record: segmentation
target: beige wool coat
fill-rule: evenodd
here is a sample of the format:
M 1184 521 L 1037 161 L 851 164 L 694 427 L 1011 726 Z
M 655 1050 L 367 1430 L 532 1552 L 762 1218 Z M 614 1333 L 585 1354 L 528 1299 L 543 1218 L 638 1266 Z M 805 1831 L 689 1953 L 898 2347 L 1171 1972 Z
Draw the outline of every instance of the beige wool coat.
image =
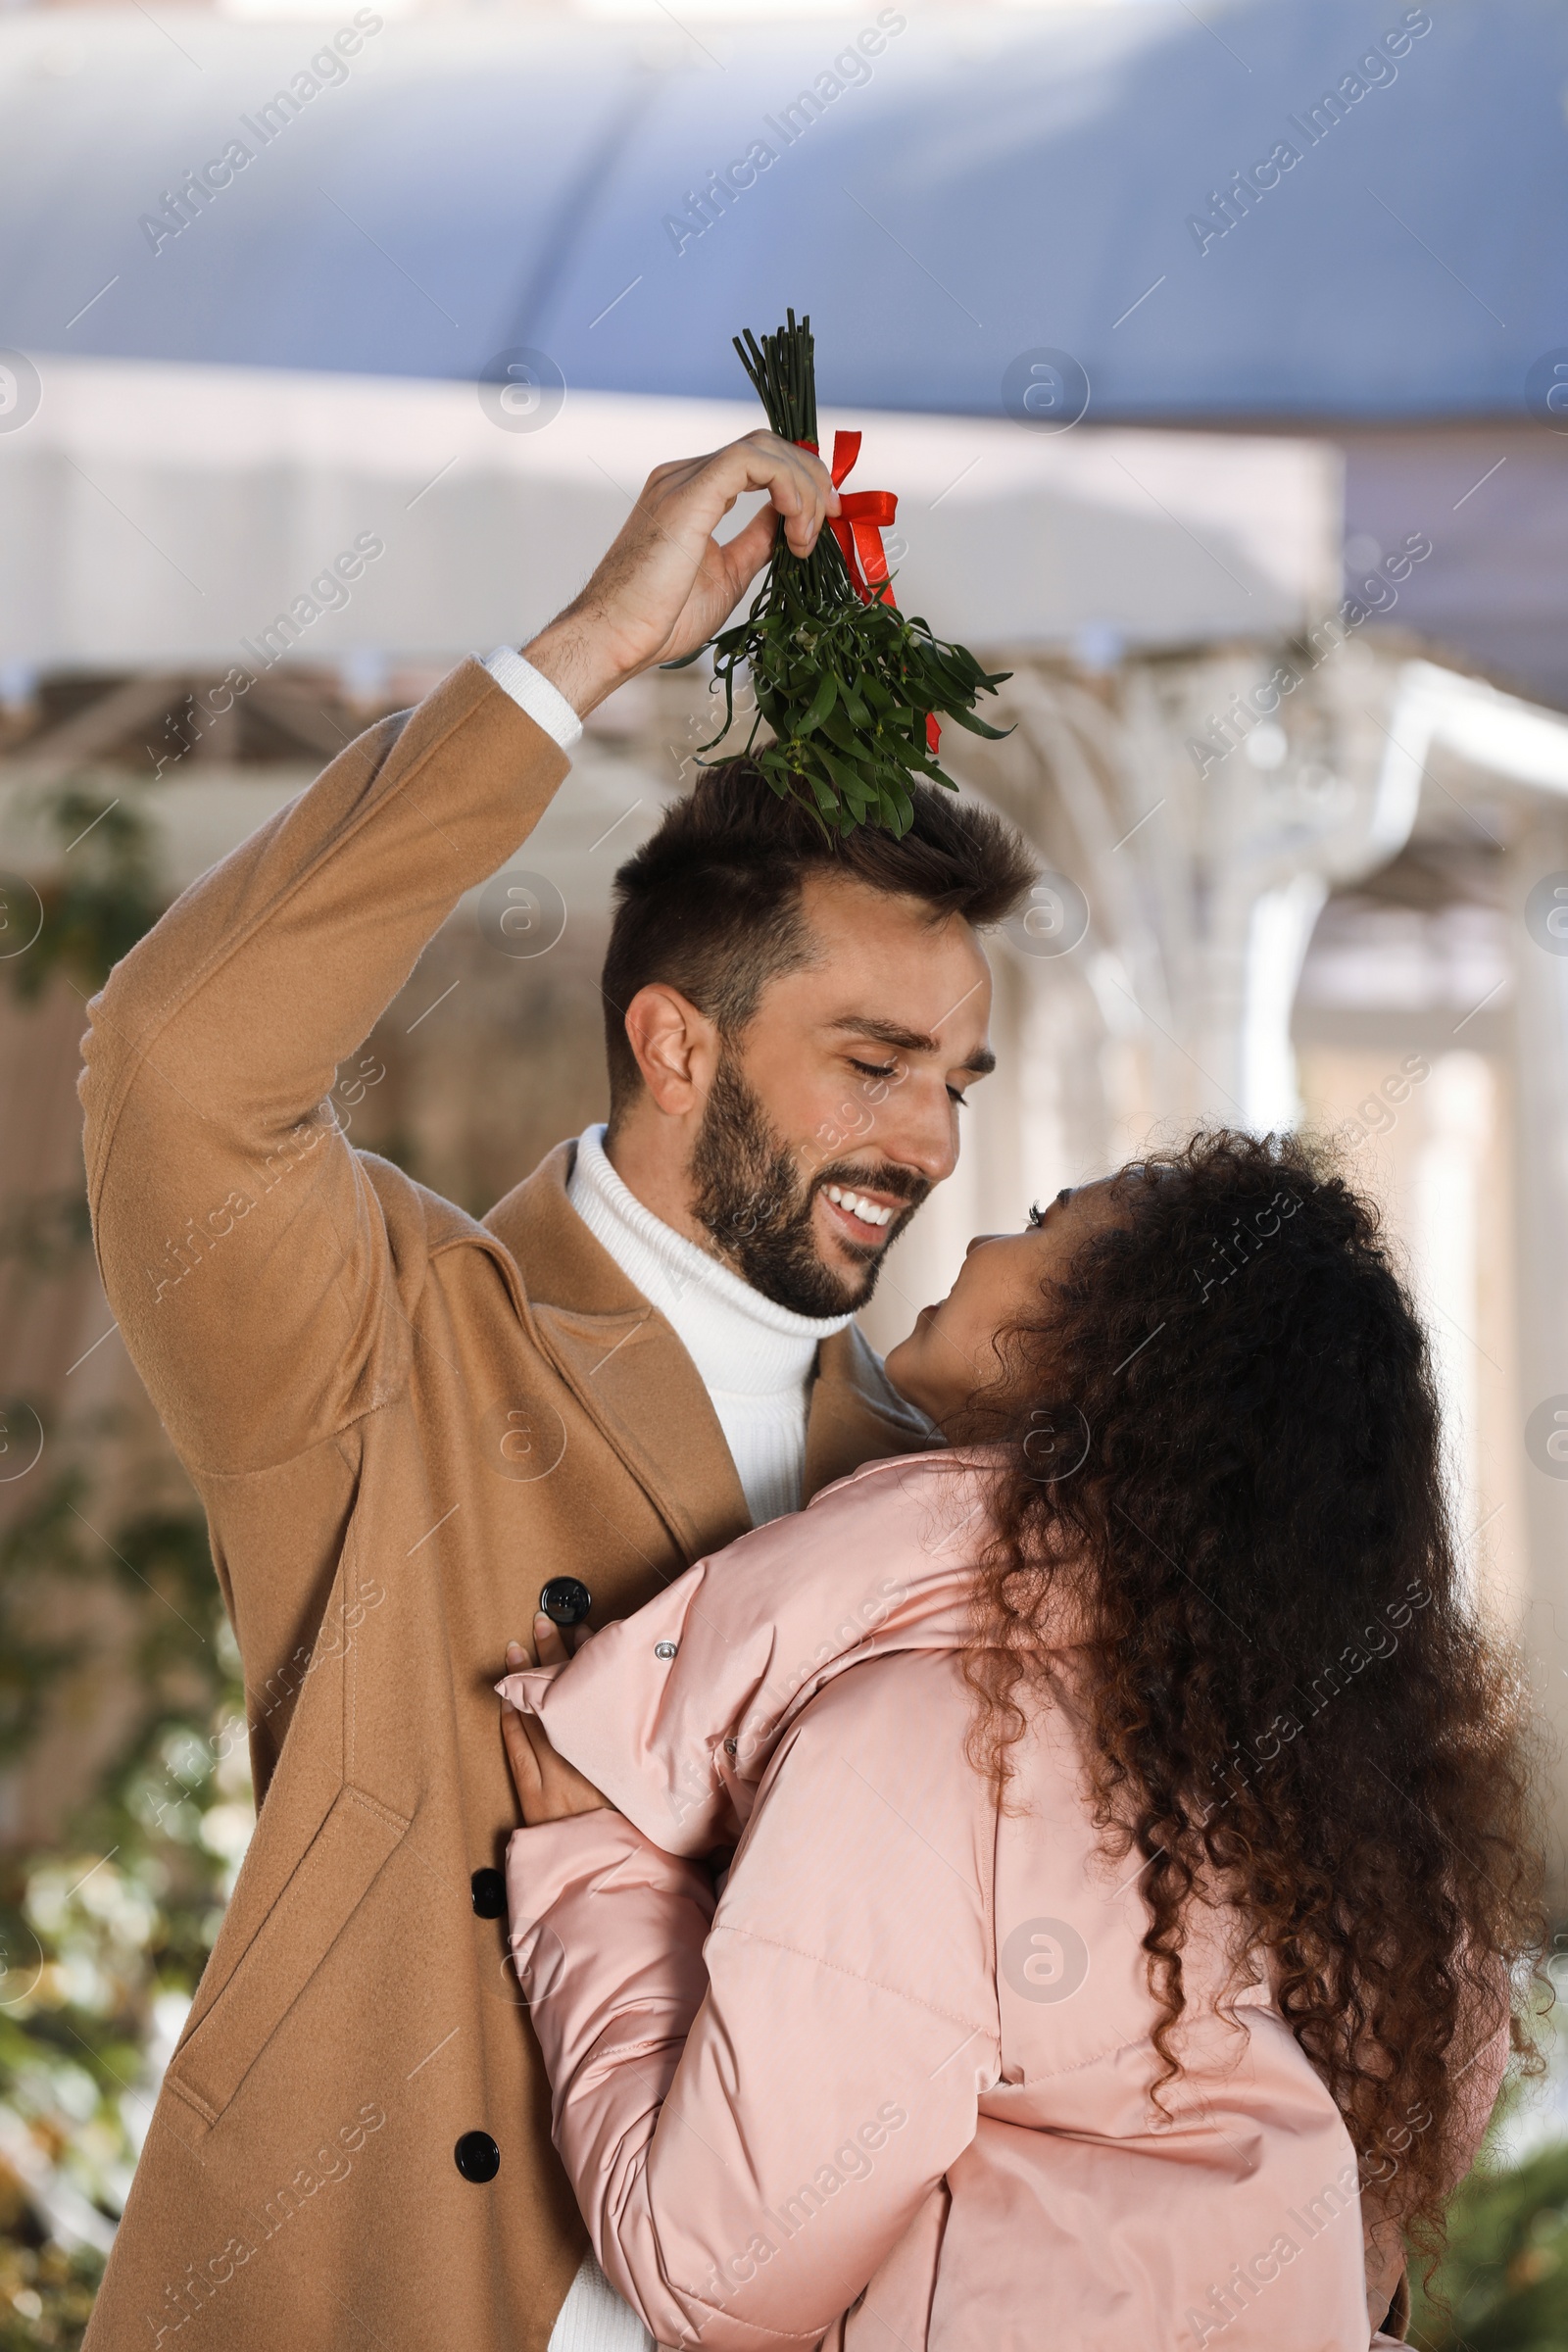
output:
M 214 1558 L 242 1654 L 260 1815 L 256 1835 L 162 2092 L 87 2337 L 89 2352 L 172 2345 L 221 2352 L 542 2352 L 587 2242 L 550 2138 L 548 2082 L 508 1954 L 500 1867 L 516 1816 L 492 1692 L 507 1638 L 526 1634 L 543 1581 L 569 1572 L 589 1584 L 598 1622 L 626 1615 L 749 1524 L 742 1489 L 710 1401 L 686 1350 L 569 1208 L 565 1145 L 479 1222 L 346 1140 L 327 1096 L 458 898 L 505 864 L 564 780 L 566 756 L 470 661 L 412 711 L 380 722 L 344 751 L 307 792 L 185 893 L 93 1000 L 81 1085 L 89 1189 L 102 1277 L 128 1348 L 208 1510 Z M 805 1479 L 808 1494 L 868 1460 L 932 1442 L 853 1327 L 822 1346 L 811 1394 Z

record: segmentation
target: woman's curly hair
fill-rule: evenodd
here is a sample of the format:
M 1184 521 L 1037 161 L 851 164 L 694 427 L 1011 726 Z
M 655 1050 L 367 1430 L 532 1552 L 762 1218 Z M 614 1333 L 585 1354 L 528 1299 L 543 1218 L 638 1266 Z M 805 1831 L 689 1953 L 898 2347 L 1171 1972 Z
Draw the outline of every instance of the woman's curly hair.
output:
M 1284 2017 L 1344 2116 L 1369 2195 L 1430 2253 L 1440 2247 L 1468 2061 L 1499 2027 L 1542 1940 L 1523 1678 L 1470 1606 L 1446 1504 L 1439 1410 L 1423 1333 L 1383 1243 L 1377 1213 L 1310 1144 L 1216 1131 L 1112 1178 L 1105 1212 L 1033 1314 L 1005 1336 L 1007 1428 L 967 1674 L 980 1701 L 970 1752 L 1004 1786 L 1063 1598 L 1088 1607 L 1095 1637 L 1080 1656 L 1095 1818 L 1114 1848 L 1144 1854 L 1149 1984 L 1160 2010 L 1156 2094 L 1181 2072 L 1173 2038 L 1184 2005 L 1182 1955 L 1189 1905 L 1217 1887 L 1236 1904 L 1247 1944 L 1237 1966 L 1264 1964 Z M 1516 2015 L 1511 2046 L 1531 2046 Z

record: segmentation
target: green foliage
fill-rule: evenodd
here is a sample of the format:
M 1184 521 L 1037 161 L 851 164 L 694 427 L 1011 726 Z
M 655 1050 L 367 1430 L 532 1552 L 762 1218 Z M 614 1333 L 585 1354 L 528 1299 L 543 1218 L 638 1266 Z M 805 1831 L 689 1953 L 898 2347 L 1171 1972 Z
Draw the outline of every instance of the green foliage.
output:
M 69 787 L 49 797 L 49 819 L 72 862 L 39 889 L 43 909 L 43 927 L 29 950 L 15 958 L 10 975 L 15 994 L 24 1002 L 35 1001 L 56 969 L 65 972 L 85 996 L 101 987 L 110 969 L 161 916 L 166 901 L 154 875 L 149 829 L 140 813 L 95 791 Z
M 9 1762 L 29 1747 L 42 1722 L 53 1684 L 75 1660 L 74 1647 L 39 1630 L 36 1597 L 41 1581 L 50 1577 L 79 1581 L 85 1568 L 74 1526 L 74 1499 L 81 1494 L 85 1482 L 79 1472 L 67 1472 L 54 1481 L 34 1504 L 12 1521 L 0 1538 L 0 1763 Z M 9 1412 L 0 1418 L 6 1427 L 24 1416 Z
M 938 713 L 990 740 L 1005 733 L 973 715 L 980 694 L 995 692 L 1010 673 L 986 673 L 964 646 L 938 640 L 922 618 L 905 616 L 888 597 L 862 602 L 837 541 L 826 528 L 806 558 L 795 556 L 780 528 L 764 583 L 745 618 L 711 640 L 715 675 L 725 687 L 725 722 L 697 755 L 711 751 L 733 725 L 736 671 L 745 669 L 756 695 L 757 711 L 745 749 L 779 797 L 798 799 L 826 829 L 846 833 L 865 823 L 901 835 L 912 821 L 911 779 L 957 789 L 928 747 L 927 719 Z M 814 347 L 808 317 L 798 322 L 790 310 L 787 325 L 759 341 L 749 332 L 735 344 L 776 434 L 790 442 L 817 442 Z M 757 749 L 759 732 L 765 722 L 774 740 Z
M 13 2232 L 11 2214 L 0 2204 L 0 2352 L 31 2352 L 34 2347 L 76 2347 L 80 2344 L 103 2267 L 102 2257 L 85 2250 L 69 2251 L 52 2239 L 35 2246 Z
M 0 1737 L 13 1754 L 32 1742 L 57 1702 L 84 1689 L 112 1711 L 118 1732 L 92 1788 L 59 1846 L 0 1863 L 0 2352 L 23 2346 L 79 2346 L 114 2218 L 122 2210 L 166 2060 L 215 1937 L 253 1822 L 239 1658 L 222 1611 L 200 1512 L 153 1511 L 107 1519 L 80 1459 L 63 1469 L 0 1545 Z M 92 1631 L 70 1641 L 31 1630 L 62 1619 L 61 1596 Z
M 78 1186 L 33 1196 L 17 1203 L 0 1222 L 0 1261 L 16 1261 L 29 1276 L 54 1276 L 71 1268 L 91 1241 L 91 1221 L 86 1193 Z
M 103 1757 L 94 1785 L 54 1849 L 0 1858 L 0 2352 L 79 2344 L 166 2059 L 209 1952 L 253 1822 L 238 1657 L 222 1613 L 200 1511 L 141 1512 L 110 1520 L 96 1495 L 91 1461 L 104 1430 L 46 1431 L 45 1460 L 63 1464 L 0 1536 L 0 1761 L 15 1765 L 52 1725 L 73 1723 Z M 62 847 L 58 878 L 40 886 L 42 929 L 7 970 L 16 997 L 34 1002 L 58 971 L 86 996 L 163 912 L 145 821 L 109 796 L 71 785 L 48 796 L 45 814 Z M 0 1228 L 0 1255 L 38 1281 L 72 1272 L 91 1238 L 84 1197 L 74 1188 L 21 1203 Z
M 1568 2146 L 1547 2147 L 1511 2170 L 1492 2171 L 1480 2165 L 1455 2195 L 1448 2217 L 1449 2247 L 1427 2294 L 1416 2272 L 1410 2341 L 1430 2352 L 1560 2352 L 1568 2343 Z

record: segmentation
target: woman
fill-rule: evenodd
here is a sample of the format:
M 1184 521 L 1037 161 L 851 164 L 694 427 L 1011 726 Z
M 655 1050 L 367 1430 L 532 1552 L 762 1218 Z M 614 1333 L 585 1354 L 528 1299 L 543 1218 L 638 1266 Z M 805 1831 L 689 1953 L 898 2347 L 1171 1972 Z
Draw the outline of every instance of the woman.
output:
M 1443 1496 L 1437 1406 L 1421 1334 L 1365 1204 L 1307 1146 L 1217 1134 L 1059 1199 L 1022 1234 L 974 1245 L 952 1294 L 888 1359 L 894 1382 L 943 1427 L 950 1451 L 874 1465 L 693 1569 L 648 1609 L 597 1636 L 567 1670 L 512 1675 L 503 1718 L 525 1821 L 508 1853 L 514 1951 L 554 2084 L 556 2136 L 607 2275 L 663 2344 L 884 2352 L 1144 2352 L 1223 2342 L 1229 2352 L 1363 2348 L 1401 2298 L 1402 2244 L 1437 2245 L 1445 2198 L 1475 2153 L 1513 2040 L 1508 1978 L 1539 1942 L 1517 1684 L 1467 1610 Z M 740 1839 L 721 1897 L 701 1861 Z

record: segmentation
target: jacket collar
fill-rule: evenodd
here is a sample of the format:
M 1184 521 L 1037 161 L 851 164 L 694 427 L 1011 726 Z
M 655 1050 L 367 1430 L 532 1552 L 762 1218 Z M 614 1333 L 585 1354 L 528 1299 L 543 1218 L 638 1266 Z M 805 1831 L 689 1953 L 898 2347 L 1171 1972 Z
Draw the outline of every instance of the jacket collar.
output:
M 890 1387 L 878 1356 L 854 1324 L 820 1344 L 808 1413 L 804 1483 L 806 1499 L 873 1459 L 935 1447 L 943 1442 L 933 1426 Z

